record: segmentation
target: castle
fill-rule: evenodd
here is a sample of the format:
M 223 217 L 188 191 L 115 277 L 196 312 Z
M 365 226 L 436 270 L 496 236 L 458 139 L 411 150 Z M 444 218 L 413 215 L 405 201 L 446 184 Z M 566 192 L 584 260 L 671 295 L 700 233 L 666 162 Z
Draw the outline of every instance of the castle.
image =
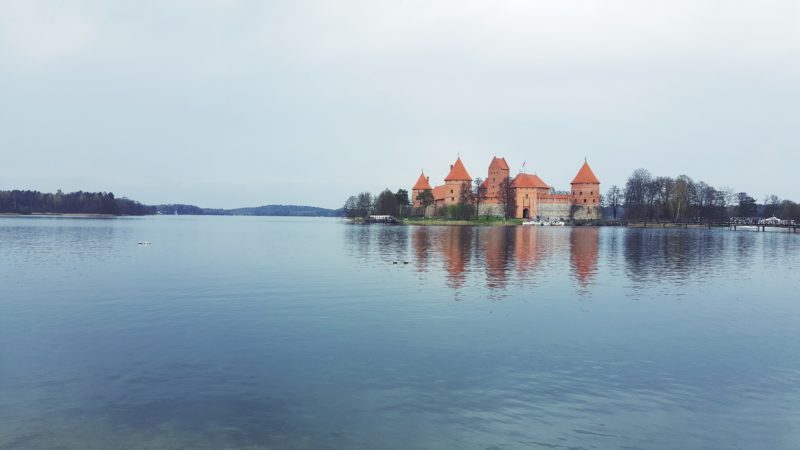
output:
M 592 220 L 601 218 L 600 199 L 600 182 L 586 161 L 571 182 L 571 192 L 567 194 L 557 194 L 536 174 L 520 173 L 511 178 L 509 165 L 504 158 L 494 157 L 488 167 L 487 176 L 478 189 L 473 189 L 473 180 L 459 157 L 451 167 L 448 174 L 444 179 L 444 184 L 432 187 L 429 178 L 423 172 L 412 189 L 412 199 L 414 208 L 428 216 L 434 215 L 446 207 L 458 204 L 469 204 L 477 207 L 479 215 L 506 216 L 527 219 L 537 218 L 553 220 Z

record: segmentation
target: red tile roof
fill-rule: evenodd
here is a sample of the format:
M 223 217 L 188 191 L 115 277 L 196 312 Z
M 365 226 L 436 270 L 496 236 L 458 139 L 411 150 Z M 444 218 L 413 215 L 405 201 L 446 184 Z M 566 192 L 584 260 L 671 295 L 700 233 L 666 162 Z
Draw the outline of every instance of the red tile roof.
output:
M 600 184 L 600 180 L 597 178 L 586 161 L 570 184 Z
M 493 157 L 489 167 L 491 168 L 496 166 L 498 168 L 502 170 L 510 170 L 508 165 L 505 159 L 501 158 Z
M 413 186 L 412 190 L 431 190 L 432 188 L 427 178 L 424 174 L 424 171 L 420 176 L 415 185 Z
M 438 186 L 434 187 L 433 191 L 434 199 L 437 200 L 443 200 L 445 199 L 447 195 L 448 187 L 445 185 L 440 185 L 442 186 Z
M 472 179 L 460 159 L 459 157 L 452 167 L 449 173 L 445 179 L 445 181 L 471 181 Z
M 542 188 L 547 189 L 550 187 L 542 180 L 536 175 L 521 173 L 514 178 L 512 183 L 512 187 L 517 188 Z

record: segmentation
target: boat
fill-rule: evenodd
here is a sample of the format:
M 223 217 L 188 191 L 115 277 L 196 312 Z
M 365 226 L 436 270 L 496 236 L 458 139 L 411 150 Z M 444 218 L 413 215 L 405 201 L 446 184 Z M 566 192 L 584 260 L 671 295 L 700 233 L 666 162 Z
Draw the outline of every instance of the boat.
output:
M 545 223 L 539 220 L 533 220 L 529 221 L 526 221 L 522 223 L 522 225 L 526 225 L 531 226 L 531 225 L 536 226 L 541 226 L 545 224 Z

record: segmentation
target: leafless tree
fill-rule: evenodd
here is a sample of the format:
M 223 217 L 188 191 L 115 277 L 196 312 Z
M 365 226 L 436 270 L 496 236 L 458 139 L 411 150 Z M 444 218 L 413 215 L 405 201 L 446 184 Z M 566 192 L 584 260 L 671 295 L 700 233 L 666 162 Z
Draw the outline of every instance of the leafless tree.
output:
M 486 188 L 483 184 L 483 180 L 479 177 L 473 181 L 473 186 L 472 195 L 474 199 L 475 205 L 475 217 L 478 218 L 480 211 L 480 205 L 481 201 L 486 195 Z
M 617 220 L 617 213 L 620 202 L 621 197 L 620 190 L 617 185 L 612 185 L 609 189 L 606 195 L 606 201 L 608 206 L 612 209 L 612 213 L 613 219 Z
M 498 200 L 503 210 L 504 216 L 506 218 L 513 218 L 516 214 L 516 198 L 514 190 L 512 186 L 512 181 L 508 176 L 499 184 Z

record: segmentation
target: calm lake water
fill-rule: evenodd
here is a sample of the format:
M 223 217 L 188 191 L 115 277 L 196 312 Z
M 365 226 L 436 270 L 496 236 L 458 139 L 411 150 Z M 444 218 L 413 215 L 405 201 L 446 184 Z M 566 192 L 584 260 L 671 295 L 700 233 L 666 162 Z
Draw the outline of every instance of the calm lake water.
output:
M 800 445 L 800 234 L 710 230 L 517 227 L 503 228 L 357 226 L 330 219 L 218 217 L 154 217 L 109 219 L 0 218 L 0 444 L 1 449 L 241 448 L 308 449 L 679 449 L 698 448 L 797 449 Z

